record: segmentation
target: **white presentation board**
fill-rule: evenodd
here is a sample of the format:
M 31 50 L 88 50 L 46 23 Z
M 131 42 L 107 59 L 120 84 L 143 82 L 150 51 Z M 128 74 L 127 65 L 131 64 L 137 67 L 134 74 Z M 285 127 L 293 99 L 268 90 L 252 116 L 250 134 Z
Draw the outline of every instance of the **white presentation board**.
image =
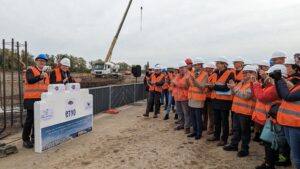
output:
M 34 107 L 35 143 L 35 151 L 40 153 L 43 151 L 58 145 L 73 138 L 77 137 L 82 134 L 92 131 L 93 125 L 93 96 L 89 93 L 88 89 L 80 89 L 80 84 L 76 83 L 71 83 L 64 86 L 63 84 L 59 84 L 49 85 L 48 92 L 42 94 L 41 101 L 35 102 Z

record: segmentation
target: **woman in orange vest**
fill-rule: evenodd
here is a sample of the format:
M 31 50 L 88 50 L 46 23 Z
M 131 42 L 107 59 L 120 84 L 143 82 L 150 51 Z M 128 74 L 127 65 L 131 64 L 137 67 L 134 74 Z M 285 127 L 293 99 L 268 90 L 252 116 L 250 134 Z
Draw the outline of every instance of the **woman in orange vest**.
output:
M 149 113 L 151 108 L 154 102 L 155 110 L 153 118 L 157 118 L 158 117 L 157 114 L 159 114 L 160 108 L 160 99 L 162 91 L 163 90 L 162 87 L 165 82 L 165 78 L 163 74 L 161 72 L 161 66 L 158 64 L 157 64 L 154 69 L 154 73 L 152 73 L 148 82 L 149 86 L 149 99 L 147 105 L 146 111 L 144 115 L 142 116 L 149 117 Z
M 230 80 L 234 80 L 234 75 L 231 71 L 227 69 L 229 62 L 227 58 L 228 57 L 222 56 L 217 58 L 216 63 L 217 70 L 215 72 L 217 75 L 216 81 L 212 82 L 207 85 L 213 90 L 212 93 L 212 97 L 214 97 L 213 101 L 214 117 L 215 130 L 213 136 L 208 138 L 207 141 L 219 141 L 217 145 L 218 146 L 223 146 L 227 144 L 227 142 L 229 134 L 229 112 L 231 108 L 232 100 L 232 95 L 230 90 L 227 86 L 227 84 Z M 222 136 L 220 140 L 221 132 L 221 128 L 222 130 Z
M 166 79 L 168 86 L 168 104 L 166 108 L 166 112 L 165 115 L 164 120 L 168 120 L 169 118 L 169 114 L 172 108 L 173 112 L 175 111 L 174 108 L 175 100 L 174 102 L 174 97 L 172 96 L 172 92 L 174 87 L 172 83 L 171 85 L 172 80 L 173 80 L 175 75 L 173 71 L 169 71 L 168 73 L 168 77 Z
M 162 74 L 163 74 L 165 78 L 165 82 L 162 87 L 163 91 L 162 89 L 160 104 L 161 102 L 161 105 L 164 105 L 164 110 L 168 109 L 167 108 L 168 102 L 168 89 L 169 87 L 168 80 L 169 82 L 168 77 L 167 69 L 168 68 L 164 67 L 162 69 Z
M 269 115 L 269 109 L 270 111 L 272 105 L 279 102 L 280 104 L 280 98 L 278 95 L 276 88 L 274 84 L 274 80 L 270 77 L 268 76 L 263 79 L 263 83 L 264 88 L 262 88 L 262 84 L 260 84 L 254 77 L 252 80 L 253 85 L 252 89 L 254 94 L 257 99 L 257 101 L 252 117 L 253 120 L 257 123 L 264 125 L 265 121 Z M 262 165 L 255 167 L 258 169 L 271 168 L 275 168 L 276 159 L 277 161 L 279 152 L 278 151 L 271 148 L 271 144 L 264 142 L 265 154 L 265 160 Z M 273 68 L 276 67 L 281 66 L 281 68 L 285 68 L 283 65 L 275 65 L 268 70 L 268 73 L 273 74 L 275 69 Z M 270 117 L 275 124 L 277 119 L 273 119 Z M 287 77 L 286 68 L 285 70 L 284 76 Z M 290 161 L 290 158 L 285 160 Z
M 279 124 L 284 126 L 284 128 L 285 136 L 289 145 L 291 149 L 292 158 L 295 166 L 298 169 L 300 169 L 300 134 L 300 82 L 294 86 L 295 87 L 289 89 L 288 85 L 284 79 L 283 80 L 281 72 L 277 71 L 272 76 L 275 80 L 276 87 L 278 91 L 279 95 L 282 99 L 282 102 L 277 113 L 277 120 Z
M 188 104 L 190 108 L 190 117 L 192 124 L 193 128 L 193 132 L 187 136 L 190 137 L 195 137 L 195 140 L 199 140 L 202 136 L 203 124 L 202 115 L 204 110 L 204 106 L 206 98 L 206 91 L 207 93 L 206 85 L 208 77 L 207 73 L 206 72 L 202 70 L 204 62 L 202 58 L 196 58 L 194 61 L 194 70 L 192 73 L 188 74 L 187 75 L 188 96 L 188 100 L 189 98 Z
M 188 71 L 187 66 L 185 62 L 180 62 L 178 66 L 179 68 L 179 75 L 174 79 L 173 84 L 176 89 L 176 91 L 174 94 L 175 99 L 176 103 L 176 112 L 178 115 L 178 121 L 175 123 L 179 125 L 175 127 L 175 130 L 178 130 L 185 129 L 185 133 L 188 134 L 190 133 L 190 124 L 191 126 L 190 120 L 188 104 L 188 89 L 187 87 L 185 74 L 189 72 Z
M 22 136 L 23 142 L 23 146 L 26 148 L 33 148 L 34 142 L 34 102 L 41 100 L 41 95 L 43 92 L 47 92 L 49 82 L 49 78 L 48 74 L 43 70 L 45 66 L 48 61 L 48 57 L 44 54 L 39 54 L 35 59 L 35 61 L 36 65 L 31 67 L 26 70 L 24 82 L 24 107 L 27 111 L 26 119 L 24 124 Z M 31 134 L 31 138 L 30 140 L 30 136 Z
M 234 81 L 231 80 L 228 85 L 228 86 L 234 94 L 233 101 L 231 109 L 233 113 L 233 136 L 230 143 L 222 148 L 226 151 L 238 151 L 238 147 L 240 140 L 242 140 L 241 149 L 236 156 L 240 157 L 244 157 L 249 155 L 249 145 L 251 138 L 251 117 L 255 104 L 255 103 L 251 89 L 251 85 L 250 76 L 256 76 L 256 67 L 248 65 L 243 69 L 243 80 L 236 85 Z
M 214 133 L 214 121 L 212 105 L 212 99 L 215 99 L 211 97 L 212 89 L 207 87 L 207 93 L 205 104 L 204 115 L 204 128 L 207 128 L 207 134 L 210 135 Z M 214 62 L 210 62 L 212 63 L 205 64 L 204 69 L 205 67 L 205 70 L 208 74 L 209 75 L 207 83 L 209 84 L 213 82 L 214 81 L 216 81 L 217 75 L 218 74 L 214 73 L 214 70 L 216 67 Z M 207 84 L 205 85 L 207 86 Z
M 69 69 L 71 65 L 70 61 L 71 60 L 67 58 L 63 58 L 60 62 L 60 66 L 54 69 L 55 70 L 51 72 L 50 77 L 50 83 L 53 84 L 60 84 L 73 83 L 74 81 L 70 74 L 70 73 Z

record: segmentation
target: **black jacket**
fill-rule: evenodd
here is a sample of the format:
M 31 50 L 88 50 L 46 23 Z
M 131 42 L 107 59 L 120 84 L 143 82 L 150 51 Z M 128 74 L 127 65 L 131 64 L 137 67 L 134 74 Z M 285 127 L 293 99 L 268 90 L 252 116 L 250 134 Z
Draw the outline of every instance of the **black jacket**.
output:
M 50 75 L 50 84 L 62 84 L 64 79 L 67 77 L 68 77 L 68 81 L 64 84 L 69 83 L 74 83 L 74 81 L 70 74 L 70 72 L 68 71 L 65 73 L 63 73 L 61 69 L 59 69 L 60 71 L 62 81 L 58 82 L 56 80 L 56 75 L 55 71 L 52 71 Z
M 231 109 L 232 101 L 227 100 L 223 100 L 213 99 L 213 108 L 219 110 L 229 110 Z M 225 92 L 231 90 L 226 86 L 228 85 L 215 85 L 214 90 L 217 91 L 221 91 Z M 229 83 L 230 80 L 235 80 L 234 75 L 234 74 L 235 73 L 231 72 L 226 81 L 225 84 Z M 214 72 L 217 74 L 217 78 L 219 79 L 227 69 L 226 69 L 222 71 L 221 72 L 217 70 Z

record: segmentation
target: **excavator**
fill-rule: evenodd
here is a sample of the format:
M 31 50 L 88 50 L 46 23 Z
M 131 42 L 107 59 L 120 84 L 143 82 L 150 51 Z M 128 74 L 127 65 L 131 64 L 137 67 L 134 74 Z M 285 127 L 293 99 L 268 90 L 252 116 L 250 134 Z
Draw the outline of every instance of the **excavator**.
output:
M 129 10 L 131 6 L 133 0 L 130 0 L 127 7 L 120 24 L 116 33 L 111 44 L 105 59 L 103 63 L 102 61 L 100 62 L 94 63 L 93 68 L 92 66 L 92 71 L 91 73 L 96 77 L 116 77 L 120 76 L 119 71 L 120 66 L 119 65 L 112 62 L 111 61 L 112 53 L 118 38 L 121 30 L 123 26 L 125 20 L 127 16 Z

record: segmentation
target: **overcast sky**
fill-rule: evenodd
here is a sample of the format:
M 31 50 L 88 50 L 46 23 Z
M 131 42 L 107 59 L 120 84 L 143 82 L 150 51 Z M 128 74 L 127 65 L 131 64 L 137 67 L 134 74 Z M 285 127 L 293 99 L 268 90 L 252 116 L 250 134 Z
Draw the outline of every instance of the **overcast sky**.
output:
M 263 59 L 267 59 L 276 50 L 285 50 L 289 56 L 296 52 L 300 52 L 300 0 L 185 0 L 134 0 L 113 53 L 112 60 L 116 62 L 125 61 L 131 64 L 145 64 L 148 60 L 151 64 L 160 63 L 167 66 L 172 66 L 187 57 L 195 58 L 202 57 L 208 61 L 212 61 L 216 56 L 223 55 L 233 58 L 237 56 L 243 56 L 251 62 L 258 62 Z M 40 53 L 57 54 L 70 54 L 83 57 L 88 61 L 98 59 L 104 59 L 114 35 L 120 22 L 129 0 L 0 0 L 0 38 L 28 41 L 30 52 L 35 55 Z M 140 30 L 140 8 L 143 4 L 143 31 Z

